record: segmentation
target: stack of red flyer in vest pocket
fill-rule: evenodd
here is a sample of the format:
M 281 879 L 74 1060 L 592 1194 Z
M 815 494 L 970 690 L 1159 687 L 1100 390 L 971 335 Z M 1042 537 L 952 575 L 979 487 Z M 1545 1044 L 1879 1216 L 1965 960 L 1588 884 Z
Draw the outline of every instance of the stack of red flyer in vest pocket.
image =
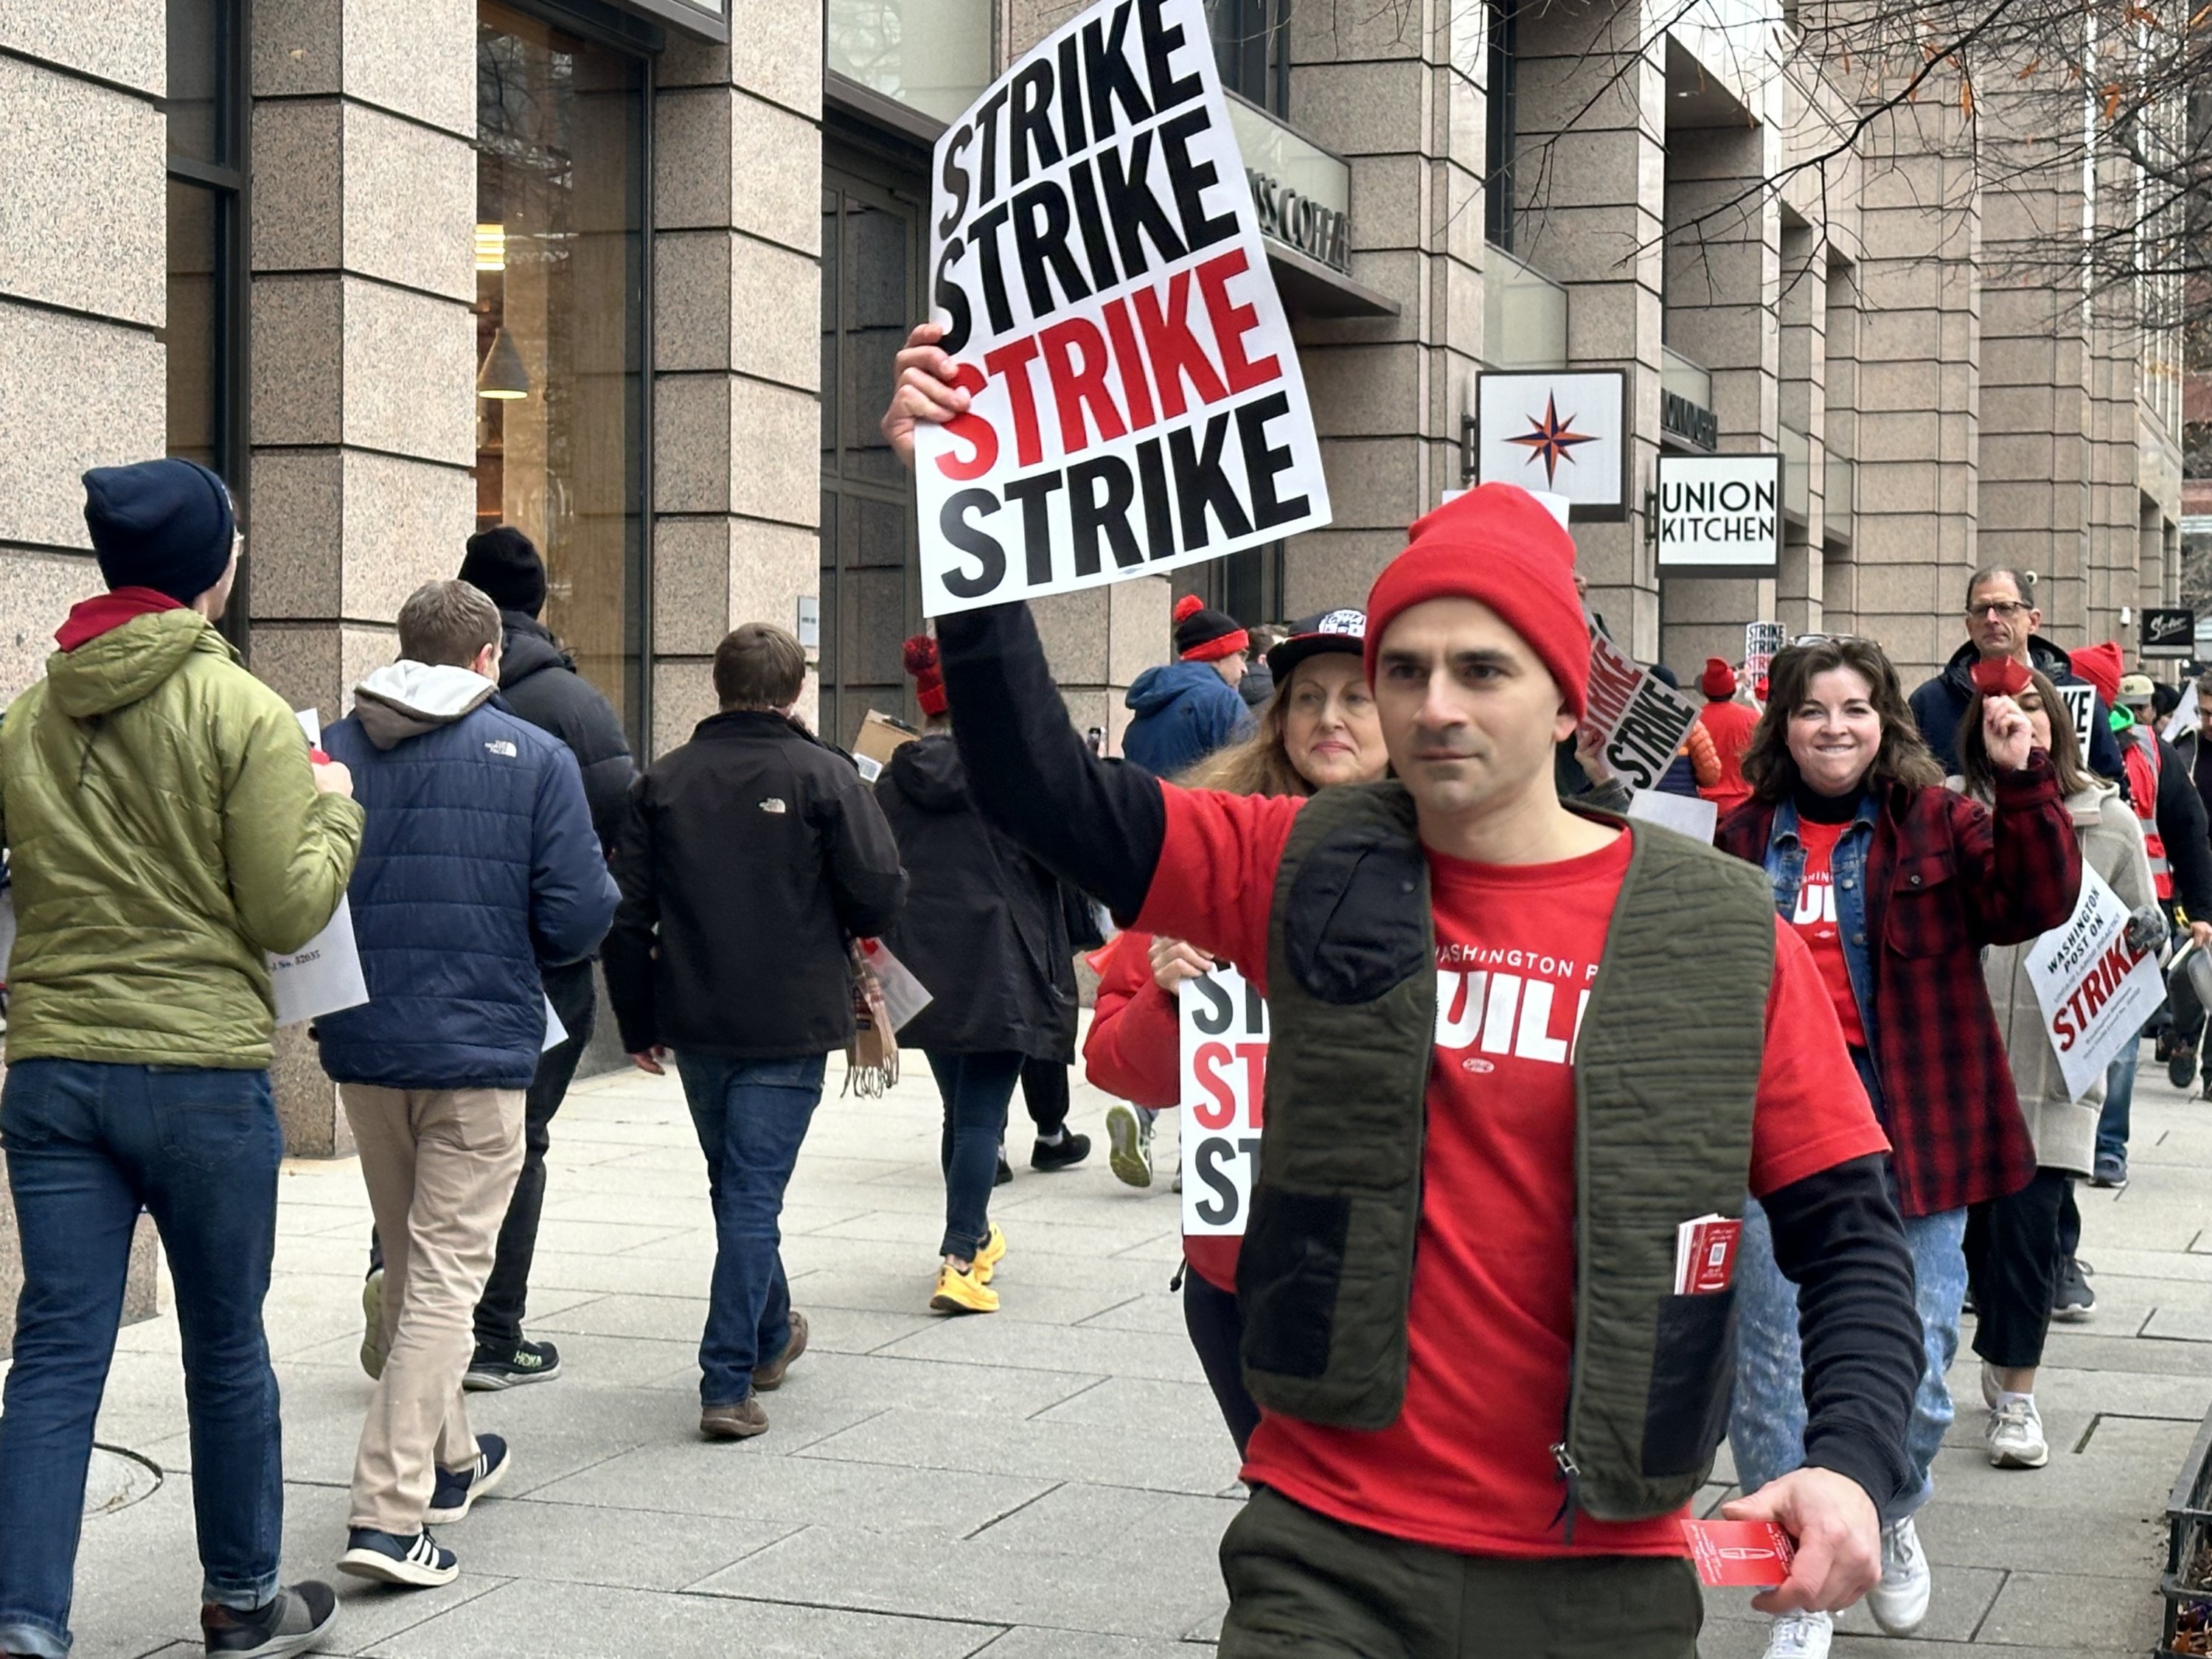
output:
M 1674 1288 L 1676 1295 L 1715 1294 L 1729 1288 L 1742 1223 L 1739 1220 L 1711 1214 L 1682 1223 L 1678 1226 Z

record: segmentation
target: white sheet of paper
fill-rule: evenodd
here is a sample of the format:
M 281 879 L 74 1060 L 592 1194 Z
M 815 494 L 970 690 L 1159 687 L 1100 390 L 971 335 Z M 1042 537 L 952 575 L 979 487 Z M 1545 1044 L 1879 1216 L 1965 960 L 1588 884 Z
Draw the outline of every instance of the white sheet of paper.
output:
M 1177 988 L 1180 1038 L 1180 1138 L 1185 1174 L 1182 1202 L 1184 1232 L 1193 1236 L 1240 1236 L 1246 1232 L 1261 1141 L 1269 1024 L 1266 1003 L 1233 967 L 1223 965 Z
M 2175 742 L 2184 734 L 2197 728 L 2200 702 L 2197 684 L 2192 680 L 2184 690 L 2179 702 L 2163 729 L 2162 735 L 2168 743 Z
M 1717 833 L 1717 804 L 1699 797 L 1686 797 L 1668 792 L 1638 788 L 1633 793 L 1627 814 L 1629 817 L 1655 823 L 1711 845 Z
M 2026 965 L 2071 1099 L 2077 1100 L 2139 1034 L 2165 993 L 2155 951 L 2138 955 L 2129 949 L 2123 936 L 2128 908 L 2097 872 L 2084 867 L 2077 904 L 2067 922 L 2029 942 Z
M 348 899 L 343 896 L 328 925 L 298 951 L 284 957 L 268 956 L 276 1025 L 289 1026 L 369 1001 L 362 973 Z
M 545 1023 L 545 1035 L 541 1045 L 541 1053 L 549 1051 L 568 1039 L 568 1033 L 550 1001 L 549 994 L 544 997 Z
M 914 471 L 918 496 L 922 609 L 926 617 L 1101 586 L 1255 548 L 1330 522 L 1328 489 L 1297 352 L 1268 264 L 1250 182 L 1231 126 L 1202 0 L 1099 0 L 1018 58 L 936 142 L 929 219 L 933 313 L 972 403 L 955 422 L 918 428 Z
M 282 957 L 271 952 L 267 957 L 275 1008 L 275 1023 L 279 1026 L 293 1025 L 368 1001 L 347 898 L 342 896 L 329 924 L 298 951 Z M 319 710 L 313 706 L 295 711 L 295 715 L 312 747 L 319 744 L 320 729 Z
M 16 921 L 11 887 L 0 887 L 0 984 L 6 981 L 9 960 L 16 933 Z

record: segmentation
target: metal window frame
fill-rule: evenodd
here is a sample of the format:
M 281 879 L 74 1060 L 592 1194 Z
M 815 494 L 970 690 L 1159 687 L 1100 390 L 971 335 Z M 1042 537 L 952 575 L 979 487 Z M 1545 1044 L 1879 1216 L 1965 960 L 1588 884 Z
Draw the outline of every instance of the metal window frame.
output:
M 249 161 L 252 135 L 251 60 L 252 7 L 248 0 L 203 0 L 215 14 L 219 36 L 216 130 L 217 148 L 228 164 L 213 163 L 165 152 L 165 179 L 181 180 L 212 191 L 217 218 L 215 238 L 217 347 L 214 429 L 219 471 L 233 493 L 240 532 L 249 532 L 251 517 L 250 327 L 251 273 L 248 244 L 252 191 Z M 244 658 L 250 661 L 252 552 L 249 536 L 220 630 Z

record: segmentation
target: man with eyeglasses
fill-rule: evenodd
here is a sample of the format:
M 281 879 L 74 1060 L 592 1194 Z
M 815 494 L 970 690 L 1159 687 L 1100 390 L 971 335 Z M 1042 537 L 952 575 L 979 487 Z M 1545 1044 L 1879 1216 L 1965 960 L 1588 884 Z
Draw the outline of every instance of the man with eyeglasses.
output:
M 1930 750 L 1950 774 L 1960 770 L 1956 736 L 1965 709 L 1975 693 L 1970 673 L 1976 661 L 2010 659 L 2045 674 L 2059 687 L 2088 684 L 2074 672 L 2069 654 L 2037 634 L 2043 615 L 2034 602 L 2034 574 L 2004 566 L 1978 569 L 1970 580 L 1964 613 L 1968 639 L 1951 658 L 1942 672 L 1923 683 L 1910 696 L 1910 708 Z M 2109 727 L 2106 702 L 2095 699 L 2088 750 L 2090 769 L 2117 783 L 2124 778 L 2124 760 Z

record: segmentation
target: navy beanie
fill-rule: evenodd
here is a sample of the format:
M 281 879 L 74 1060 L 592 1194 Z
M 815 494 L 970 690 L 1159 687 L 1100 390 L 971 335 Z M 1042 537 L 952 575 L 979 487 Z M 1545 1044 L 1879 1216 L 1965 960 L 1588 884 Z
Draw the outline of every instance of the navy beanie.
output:
M 111 589 L 131 586 L 151 588 L 185 605 L 219 583 L 229 564 L 235 535 L 234 513 L 229 490 L 217 474 L 196 463 L 175 457 L 119 466 L 91 469 L 82 477 L 87 496 L 84 515 L 103 577 Z
M 458 576 L 485 593 L 500 610 L 516 611 L 535 618 L 540 612 L 546 595 L 546 574 L 542 558 L 527 534 L 512 526 L 501 526 L 474 534 L 467 540 L 466 553 Z

